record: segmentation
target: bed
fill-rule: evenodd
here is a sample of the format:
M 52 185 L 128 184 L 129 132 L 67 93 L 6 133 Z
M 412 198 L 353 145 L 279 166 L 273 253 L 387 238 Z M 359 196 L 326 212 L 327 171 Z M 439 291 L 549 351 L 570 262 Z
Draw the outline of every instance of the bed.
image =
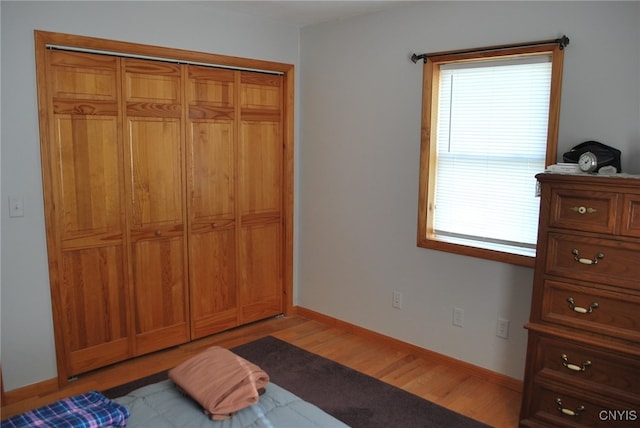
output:
M 344 423 L 311 404 L 273 383 L 269 383 L 257 403 L 234 414 L 229 420 L 212 421 L 203 411 L 199 404 L 182 394 L 171 379 L 140 388 L 126 395 L 112 400 L 127 407 L 131 413 L 126 428 L 163 428 L 167 427 L 212 428 L 253 428 L 264 427 L 276 428 L 348 427 Z
M 310 428 L 320 427 L 331 428 L 348 427 L 344 423 L 311 404 L 273 383 L 269 383 L 257 403 L 238 411 L 227 420 L 212 420 L 203 411 L 201 405 L 182 393 L 171 380 L 166 380 L 137 389 L 123 396 L 111 400 L 95 391 L 62 400 L 2 421 L 2 428 L 30 427 L 34 426 L 68 428 L 126 427 L 131 428 L 174 428 L 178 427 L 193 428 Z
M 96 390 L 59 401 L 2 421 L 1 428 L 16 428 L 36 426 L 63 428 L 97 428 L 112 427 L 117 428 L 163 428 L 168 427 L 205 428 L 340 428 L 348 426 L 317 407 L 270 381 L 268 374 L 256 365 L 223 348 L 211 347 L 169 371 L 169 379 L 142 387 L 111 400 Z

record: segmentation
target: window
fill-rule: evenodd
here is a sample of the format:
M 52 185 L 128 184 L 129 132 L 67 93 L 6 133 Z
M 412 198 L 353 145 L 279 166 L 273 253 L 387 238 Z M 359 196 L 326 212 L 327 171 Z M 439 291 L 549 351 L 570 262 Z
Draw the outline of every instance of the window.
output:
M 426 55 L 424 72 L 418 239 L 418 246 L 533 267 L 537 235 L 539 200 L 535 195 L 536 184 L 535 175 L 556 161 L 556 155 L 563 53 L 563 46 L 549 44 L 543 45 L 470 52 Z

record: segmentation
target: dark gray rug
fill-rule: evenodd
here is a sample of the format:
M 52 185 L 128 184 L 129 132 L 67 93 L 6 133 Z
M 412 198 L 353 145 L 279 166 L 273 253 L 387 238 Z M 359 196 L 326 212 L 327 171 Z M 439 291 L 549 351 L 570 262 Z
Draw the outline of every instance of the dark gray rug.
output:
M 273 337 L 269 336 L 231 349 L 235 353 L 259 366 L 268 373 L 272 382 L 288 390 L 354 428 L 423 427 L 469 428 L 488 427 L 481 423 L 362 373 Z M 167 378 L 167 373 L 163 372 L 104 392 L 106 396 L 112 398 L 123 395 L 146 384 L 160 381 Z

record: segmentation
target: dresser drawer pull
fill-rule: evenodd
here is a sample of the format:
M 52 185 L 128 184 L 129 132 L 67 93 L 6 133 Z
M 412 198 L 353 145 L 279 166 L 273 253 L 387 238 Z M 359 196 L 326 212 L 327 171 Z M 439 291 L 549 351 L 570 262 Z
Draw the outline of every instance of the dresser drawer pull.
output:
M 590 313 L 595 309 L 599 307 L 599 305 L 597 302 L 593 302 L 588 308 L 584 308 L 579 306 L 575 306 L 575 302 L 573 298 L 569 297 L 565 300 L 569 303 L 569 308 L 576 312 L 583 314 Z
M 585 361 L 581 366 L 579 365 L 573 364 L 568 362 L 568 358 L 566 354 L 562 354 L 561 358 L 562 360 L 562 365 L 568 369 L 576 372 L 585 371 L 591 364 L 590 360 Z
M 574 410 L 568 409 L 563 407 L 562 402 L 560 398 L 556 398 L 556 403 L 558 411 L 565 415 L 572 416 L 577 416 L 585 410 L 584 406 L 580 406 Z
M 595 213 L 598 211 L 596 209 L 589 207 L 589 208 L 582 206 L 574 206 L 576 207 L 572 207 L 571 210 L 580 214 L 586 214 L 584 213 L 591 214 Z
M 574 260 L 580 263 L 588 265 L 595 264 L 597 264 L 599 260 L 603 259 L 604 258 L 604 254 L 600 252 L 592 259 L 582 258 L 579 257 L 579 253 L 578 249 L 574 249 L 573 248 L 572 253 L 574 256 Z

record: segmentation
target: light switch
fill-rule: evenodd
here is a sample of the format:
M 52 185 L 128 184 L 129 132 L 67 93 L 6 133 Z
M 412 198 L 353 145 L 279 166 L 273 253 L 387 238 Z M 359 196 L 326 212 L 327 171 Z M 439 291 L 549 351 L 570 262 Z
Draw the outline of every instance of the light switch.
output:
M 10 217 L 24 217 L 23 197 L 19 195 L 14 195 L 9 197 Z

